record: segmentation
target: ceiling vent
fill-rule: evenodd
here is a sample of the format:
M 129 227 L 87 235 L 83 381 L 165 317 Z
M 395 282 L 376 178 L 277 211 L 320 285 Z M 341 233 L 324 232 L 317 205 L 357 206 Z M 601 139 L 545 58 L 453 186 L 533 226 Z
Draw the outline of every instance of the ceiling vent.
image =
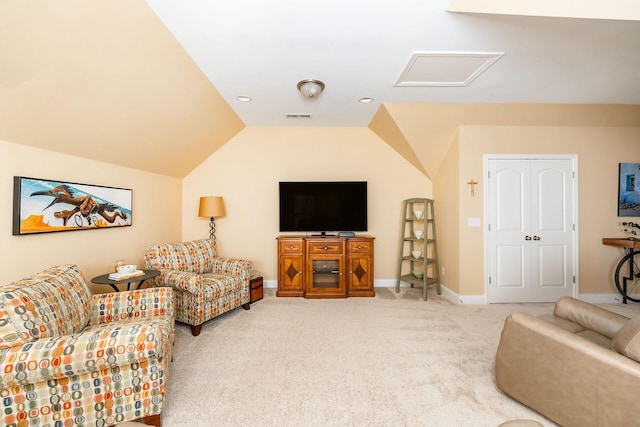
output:
M 288 113 L 284 116 L 288 119 L 311 119 L 312 117 L 312 115 L 308 113 Z
M 475 79 L 503 56 L 505 52 L 414 52 L 404 70 L 395 84 L 398 87 L 459 86 L 467 86 Z

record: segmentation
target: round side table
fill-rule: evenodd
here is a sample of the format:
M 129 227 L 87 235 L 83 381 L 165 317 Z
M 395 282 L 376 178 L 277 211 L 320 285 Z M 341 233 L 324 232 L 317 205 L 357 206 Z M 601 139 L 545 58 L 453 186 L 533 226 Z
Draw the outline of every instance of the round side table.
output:
M 135 289 L 140 289 L 143 283 L 147 280 L 155 277 L 161 274 L 159 270 L 150 270 L 141 270 L 146 274 L 119 280 L 113 280 L 108 278 L 111 273 L 104 274 L 93 278 L 92 277 L 91 282 L 95 284 L 108 285 L 112 287 L 116 293 L 120 291 L 116 285 L 124 283 L 128 284 L 127 285 L 127 291 L 131 289 L 131 283 L 139 282 Z

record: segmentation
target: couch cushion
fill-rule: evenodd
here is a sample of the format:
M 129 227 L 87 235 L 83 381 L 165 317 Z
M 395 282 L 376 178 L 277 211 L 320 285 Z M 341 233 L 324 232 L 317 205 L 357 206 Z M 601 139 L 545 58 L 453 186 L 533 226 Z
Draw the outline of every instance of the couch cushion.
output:
M 537 317 L 558 327 L 574 334 L 585 330 L 584 327 L 576 323 L 554 315 L 548 314 L 544 315 L 541 315 Z
M 228 294 L 241 291 L 242 290 L 243 282 L 237 277 L 219 274 L 202 274 L 202 288 L 204 295 L 204 299 L 208 301 L 226 296 Z
M 607 349 L 611 348 L 612 339 L 598 333 L 594 331 L 585 329 L 586 330 L 581 331 L 575 334 L 593 343 L 601 346 Z
M 73 334 L 79 332 L 87 325 L 89 318 L 88 306 L 89 302 L 89 292 L 82 274 L 76 265 L 63 265 L 50 268 L 24 279 L 0 287 L 0 348 L 4 348 L 23 344 L 40 338 L 51 337 Z
M 640 362 L 640 314 L 625 323 L 615 336 L 611 344 L 611 348 L 621 354 Z
M 151 246 L 145 255 L 146 264 L 148 268 L 177 270 L 201 274 L 206 273 L 211 271 L 211 259 L 216 256 L 215 248 L 211 239 L 201 239 L 189 242 L 159 244 Z

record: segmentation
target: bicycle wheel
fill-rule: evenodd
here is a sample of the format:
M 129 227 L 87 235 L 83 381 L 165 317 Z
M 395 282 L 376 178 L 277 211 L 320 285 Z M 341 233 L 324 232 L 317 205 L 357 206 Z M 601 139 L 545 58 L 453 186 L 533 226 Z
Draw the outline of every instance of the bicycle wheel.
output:
M 616 269 L 615 276 L 615 283 L 618 290 L 623 297 L 623 303 L 625 298 L 626 299 L 636 302 L 640 302 L 640 252 L 631 252 L 624 256 L 619 263 Z

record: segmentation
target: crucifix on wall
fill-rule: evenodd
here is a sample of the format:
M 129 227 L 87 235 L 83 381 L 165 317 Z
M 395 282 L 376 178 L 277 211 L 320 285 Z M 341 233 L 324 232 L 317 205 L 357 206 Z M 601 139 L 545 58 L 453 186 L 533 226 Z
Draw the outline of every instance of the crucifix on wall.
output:
M 474 197 L 475 193 L 474 188 L 474 186 L 478 184 L 478 182 L 473 179 L 466 183 L 469 184 L 471 187 L 470 192 L 472 197 Z

